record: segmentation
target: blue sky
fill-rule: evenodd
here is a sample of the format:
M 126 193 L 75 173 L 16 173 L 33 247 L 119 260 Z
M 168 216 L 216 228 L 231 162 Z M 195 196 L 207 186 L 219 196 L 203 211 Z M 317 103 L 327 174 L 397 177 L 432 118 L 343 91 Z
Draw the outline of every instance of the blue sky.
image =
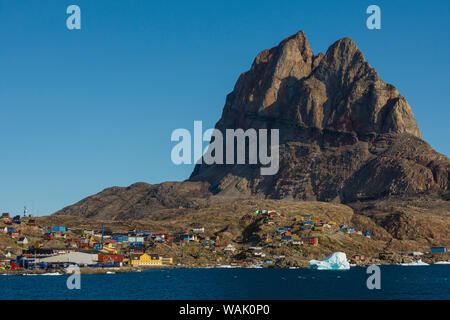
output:
M 175 143 L 170 142 L 171 132 L 177 128 L 193 129 L 193 120 L 202 120 L 204 128 L 211 128 L 220 117 L 227 93 L 231 92 L 239 74 L 247 70 L 259 51 L 277 45 L 283 38 L 304 29 L 314 53 L 323 52 L 337 39 L 348 36 L 354 40 L 384 81 L 394 84 L 411 105 L 424 139 L 442 154 L 450 155 L 448 94 L 450 90 L 448 78 L 450 71 L 450 46 L 448 34 L 450 27 L 450 1 L 445 1 L 248 1 L 183 1 L 117 0 L 113 1 L 89 0 L 20 1 L 0 0 L 0 211 L 20 213 L 26 204 L 35 215 L 46 215 L 110 186 L 127 186 L 138 181 L 154 183 L 170 180 L 185 180 L 189 175 L 193 166 L 175 166 L 170 159 L 170 152 Z M 81 7 L 82 29 L 70 31 L 66 27 L 66 9 L 71 3 Z M 382 30 L 366 29 L 366 9 L 372 3 L 381 7 Z

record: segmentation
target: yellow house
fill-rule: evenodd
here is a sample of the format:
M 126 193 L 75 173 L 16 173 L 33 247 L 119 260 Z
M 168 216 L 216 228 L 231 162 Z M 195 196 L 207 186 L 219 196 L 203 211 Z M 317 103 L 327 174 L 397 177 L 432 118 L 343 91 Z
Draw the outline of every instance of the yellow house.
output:
M 43 247 L 43 244 L 39 242 L 35 242 L 33 245 L 34 248 L 39 248 Z
M 138 260 L 134 259 L 131 260 L 131 264 L 134 266 L 135 265 L 161 265 L 162 263 L 162 258 L 160 257 L 155 257 L 157 256 L 151 257 L 150 255 L 146 254 L 142 254 L 139 258 Z
M 117 254 L 117 250 L 113 248 L 111 244 L 104 246 L 102 250 L 100 250 L 102 253 Z
M 173 259 L 171 258 L 159 258 L 161 259 L 163 264 L 171 264 L 173 263 Z

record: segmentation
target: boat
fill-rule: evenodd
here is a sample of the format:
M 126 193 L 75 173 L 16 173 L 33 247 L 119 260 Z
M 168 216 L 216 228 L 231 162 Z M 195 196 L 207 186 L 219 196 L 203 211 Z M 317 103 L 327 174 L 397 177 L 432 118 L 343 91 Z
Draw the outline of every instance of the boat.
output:
M 450 261 L 440 261 L 433 264 L 443 265 L 446 265 L 450 264 Z

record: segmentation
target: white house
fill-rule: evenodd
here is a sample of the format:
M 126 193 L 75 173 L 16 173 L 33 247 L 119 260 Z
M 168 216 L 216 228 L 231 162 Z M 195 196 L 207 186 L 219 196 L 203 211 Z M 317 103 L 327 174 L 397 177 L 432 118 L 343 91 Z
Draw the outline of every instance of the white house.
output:
M 25 237 L 20 237 L 17 242 L 17 244 L 25 245 L 28 244 L 28 239 Z
M 192 231 L 194 233 L 204 233 L 205 230 L 203 226 L 202 228 L 193 228 Z
M 227 251 L 235 252 L 235 250 L 236 250 L 234 245 L 230 244 L 228 244 L 225 249 Z
M 94 231 L 92 230 L 85 230 L 84 229 L 83 234 L 94 236 Z

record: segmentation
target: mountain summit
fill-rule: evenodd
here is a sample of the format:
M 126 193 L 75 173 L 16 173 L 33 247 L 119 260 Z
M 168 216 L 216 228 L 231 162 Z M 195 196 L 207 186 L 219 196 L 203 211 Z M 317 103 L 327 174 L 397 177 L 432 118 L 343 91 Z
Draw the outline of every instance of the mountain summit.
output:
M 251 127 L 260 128 L 262 119 L 265 124 L 282 121 L 285 123 L 280 129 L 286 125 L 342 132 L 353 132 L 359 135 L 369 135 L 385 133 L 408 133 L 421 139 L 420 132 L 410 107 L 405 98 L 400 95 L 395 87 L 382 81 L 375 70 L 366 62 L 362 53 L 350 38 L 344 38 L 337 41 L 329 48 L 326 54 L 314 55 L 304 33 L 300 32 L 282 41 L 277 47 L 263 51 L 256 57 L 250 70 L 240 76 L 232 93 L 228 95 L 222 117 L 217 124 L 217 128 Z
M 367 199 L 374 199 L 393 194 L 418 193 L 426 191 L 448 190 L 450 162 L 448 158 L 436 152 L 421 139 L 421 134 L 409 104 L 393 85 L 383 82 L 351 38 L 340 39 L 330 46 L 325 54 L 314 55 L 304 33 L 300 31 L 280 42 L 278 46 L 261 52 L 255 59 L 249 71 L 243 73 L 239 78 L 232 92 L 227 96 L 222 115 L 215 127 L 223 132 L 227 129 L 280 129 L 280 170 L 276 176 L 261 176 L 256 165 L 217 165 L 198 164 L 189 180 L 210 182 L 212 193 L 234 197 L 251 197 L 349 202 Z

